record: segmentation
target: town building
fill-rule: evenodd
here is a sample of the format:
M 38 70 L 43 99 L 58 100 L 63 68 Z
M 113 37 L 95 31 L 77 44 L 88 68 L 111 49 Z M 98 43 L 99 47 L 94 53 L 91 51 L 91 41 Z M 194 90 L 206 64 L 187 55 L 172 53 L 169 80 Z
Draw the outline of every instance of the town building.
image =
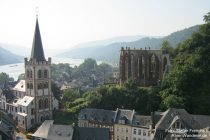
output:
M 114 139 L 114 123 L 115 119 L 116 111 L 107 110 L 101 109 L 97 109 L 85 108 L 87 109 L 82 109 L 79 114 L 78 119 L 78 126 L 80 127 L 97 128 L 108 128 L 109 130 L 109 139 L 112 140 Z
M 0 140 L 15 140 L 16 132 L 16 127 L 14 121 L 8 116 L 6 112 L 2 111 L 0 111 Z
M 150 116 L 134 115 L 132 125 L 132 131 L 131 140 L 149 140 L 151 139 L 150 136 L 151 131 L 150 130 L 152 122 L 151 120 L 151 116 Z
M 150 50 L 150 47 L 147 51 L 146 47 L 145 50 L 141 49 L 130 49 L 130 47 L 126 47 L 124 50 L 123 46 L 121 49 L 119 66 L 120 72 L 120 83 L 123 84 L 126 80 L 131 79 L 135 80 L 140 86 L 147 86 L 156 85 L 162 80 L 165 75 L 169 70 L 171 63 L 170 65 L 169 53 L 165 50 Z
M 26 58 L 24 59 L 25 67 L 25 79 L 18 82 L 12 90 L 12 94 L 9 90 L 4 89 L 4 91 L 0 93 L 0 108 L 7 111 L 8 114 L 12 116 L 16 123 L 20 131 L 25 132 L 31 128 L 42 123 L 45 119 L 52 119 L 53 110 L 58 109 L 58 100 L 54 96 L 51 89 L 51 58 L 45 59 L 42 43 L 41 36 L 39 28 L 38 17 L 37 17 L 31 53 L 31 56 L 29 60 Z
M 114 140 L 131 140 L 132 130 L 132 125 L 133 117 L 135 113 L 135 111 L 133 110 L 117 109 L 116 114 L 115 122 L 114 127 Z
M 72 140 L 73 135 L 74 131 L 73 127 L 69 125 L 61 125 L 53 124 L 54 121 L 52 120 L 45 120 L 42 124 L 32 136 L 34 140 Z
M 152 120 L 151 135 L 151 139 L 154 140 L 171 140 L 169 139 L 178 140 L 184 140 L 201 139 L 206 140 L 210 139 L 209 131 L 210 125 L 210 116 L 202 115 L 197 115 L 189 114 L 185 109 L 181 109 L 171 108 L 164 112 L 156 112 L 152 113 Z

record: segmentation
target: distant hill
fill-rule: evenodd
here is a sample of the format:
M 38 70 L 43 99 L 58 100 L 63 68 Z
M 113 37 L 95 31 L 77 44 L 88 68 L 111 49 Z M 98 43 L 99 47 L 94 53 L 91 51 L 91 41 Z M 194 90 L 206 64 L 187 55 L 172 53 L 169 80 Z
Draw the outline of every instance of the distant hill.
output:
M 14 54 L 0 46 L 0 65 L 10 64 L 23 62 L 23 57 L 18 55 Z
M 57 55 L 61 57 L 78 58 L 82 59 L 90 57 L 95 59 L 98 60 L 106 61 L 114 63 L 118 63 L 119 60 L 120 50 L 122 46 L 124 47 L 128 46 L 132 48 L 142 48 L 149 47 L 152 49 L 158 49 L 162 46 L 161 45 L 164 40 L 168 40 L 173 47 L 175 47 L 180 43 L 186 40 L 191 36 L 193 32 L 197 32 L 199 28 L 199 25 L 197 25 L 192 27 L 181 30 L 164 37 L 146 37 L 142 38 L 142 36 L 140 36 L 141 38 L 137 40 L 132 41 L 124 40 L 119 41 L 110 39 L 111 40 L 112 40 L 112 43 L 103 41 L 102 42 L 98 41 L 94 44 L 93 42 L 84 44 L 81 44 L 74 47 L 76 48 L 66 51 L 66 52 L 59 55 Z

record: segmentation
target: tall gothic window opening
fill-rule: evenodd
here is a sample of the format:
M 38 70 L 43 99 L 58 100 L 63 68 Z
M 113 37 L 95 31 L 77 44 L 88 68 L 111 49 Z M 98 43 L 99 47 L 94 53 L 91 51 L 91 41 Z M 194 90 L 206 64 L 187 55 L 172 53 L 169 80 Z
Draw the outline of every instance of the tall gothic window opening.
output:
M 163 71 L 165 71 L 167 66 L 167 59 L 168 58 L 164 57 L 163 62 Z
M 27 75 L 26 75 L 28 79 L 30 76 L 30 72 L 31 71 L 27 70 Z
M 128 64 L 129 66 L 128 62 L 129 64 L 128 60 L 128 56 L 126 54 L 125 59 L 125 78 L 128 79 Z
M 48 108 L 48 99 L 45 99 L 44 102 L 44 107 L 47 108 Z
M 33 85 L 34 84 L 30 83 L 30 89 L 33 89 Z
M 48 76 L 48 71 L 46 70 L 44 70 L 44 78 L 47 78 Z
M 38 105 L 39 103 L 39 109 L 42 109 L 42 100 L 40 98 Z
M 137 74 L 138 72 L 138 77 L 140 77 L 140 66 L 141 68 L 140 63 L 140 59 L 138 57 L 137 64 L 138 71 Z
M 38 70 L 38 78 L 42 78 L 42 71 L 40 70 Z
M 141 74 L 143 78 L 145 75 L 145 59 L 143 55 L 142 58 L 142 65 L 141 70 L 142 68 L 142 73 Z
M 155 78 L 156 65 L 156 61 L 154 53 L 151 58 L 151 67 L 150 65 L 151 69 L 152 77 Z
M 131 65 L 131 77 L 134 78 L 134 57 L 135 56 L 131 55 L 131 63 L 130 61 Z
M 32 76 L 33 74 L 32 75 L 32 70 L 30 70 L 30 78 L 34 77 Z

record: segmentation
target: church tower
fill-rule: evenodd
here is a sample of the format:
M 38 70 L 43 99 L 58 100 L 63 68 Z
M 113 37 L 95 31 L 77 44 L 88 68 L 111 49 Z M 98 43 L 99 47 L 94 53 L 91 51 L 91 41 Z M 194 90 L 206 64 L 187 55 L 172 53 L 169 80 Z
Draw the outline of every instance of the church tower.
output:
M 52 119 L 52 108 L 53 110 L 52 101 L 51 80 L 51 58 L 48 58 L 48 60 L 45 59 L 44 52 L 42 44 L 41 36 L 39 27 L 38 18 L 37 16 L 32 47 L 30 59 L 25 58 L 25 73 L 26 95 L 29 96 L 34 97 L 34 103 L 35 107 L 33 112 L 35 116 L 35 124 L 39 124 L 43 122 L 46 119 Z

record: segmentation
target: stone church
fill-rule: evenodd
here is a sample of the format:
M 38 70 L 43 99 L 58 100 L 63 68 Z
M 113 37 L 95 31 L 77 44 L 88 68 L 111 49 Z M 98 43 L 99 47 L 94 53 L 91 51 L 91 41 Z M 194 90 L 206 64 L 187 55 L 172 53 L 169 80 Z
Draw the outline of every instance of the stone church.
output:
M 6 110 L 8 114 L 10 114 L 16 122 L 20 131 L 24 132 L 28 130 L 34 126 L 40 124 L 45 120 L 52 119 L 52 113 L 54 109 L 58 109 L 58 101 L 53 95 L 51 88 L 51 58 L 45 59 L 44 51 L 43 49 L 40 31 L 39 27 L 38 18 L 36 20 L 36 24 L 33 41 L 31 53 L 31 57 L 29 59 L 25 58 L 24 65 L 25 63 L 25 80 L 20 80 L 17 84 L 13 89 L 13 93 L 10 95 L 5 95 L 5 97 L 1 96 L 1 100 L 6 100 L 2 103 L 6 102 L 6 106 L 1 105 L 1 109 Z M 6 96 L 11 98 L 5 98 Z
M 130 49 L 130 47 L 126 47 L 125 50 L 122 46 L 120 56 L 120 62 L 119 66 L 120 72 L 120 83 L 123 84 L 126 80 L 131 79 L 135 80 L 140 86 L 150 86 L 157 85 L 163 78 L 168 71 L 170 67 L 169 53 L 165 50 L 156 50 L 144 49 Z

